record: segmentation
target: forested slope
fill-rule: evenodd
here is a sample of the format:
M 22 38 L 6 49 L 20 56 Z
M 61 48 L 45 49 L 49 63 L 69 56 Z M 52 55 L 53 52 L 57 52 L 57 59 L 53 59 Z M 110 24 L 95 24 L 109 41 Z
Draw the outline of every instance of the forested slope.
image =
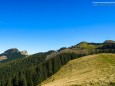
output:
M 42 82 L 41 86 L 115 86 L 115 54 L 110 54 L 102 53 L 104 54 L 99 54 L 91 55 L 76 59 L 69 62 L 65 65 L 55 74 L 43 82 Z
M 16 60 L 9 62 L 0 64 L 0 86 L 35 86 L 39 84 L 43 81 L 45 80 L 49 77 L 56 73 L 59 69 L 69 61 L 80 57 L 93 54 L 102 53 L 115 53 L 115 44 L 113 43 L 91 43 L 83 42 L 68 48 L 62 48 L 57 51 L 51 51 L 43 53 L 39 53 L 32 55 L 28 56 L 28 57 L 17 60 Z

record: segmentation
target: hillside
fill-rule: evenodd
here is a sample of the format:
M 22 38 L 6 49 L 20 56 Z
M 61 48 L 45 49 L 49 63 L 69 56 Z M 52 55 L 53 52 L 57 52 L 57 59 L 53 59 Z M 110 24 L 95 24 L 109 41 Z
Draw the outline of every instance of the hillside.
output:
M 67 47 L 63 47 L 56 51 L 52 50 L 51 50 L 47 52 L 36 53 L 36 54 L 26 56 L 26 58 L 21 58 L 17 56 L 18 54 L 13 53 L 13 56 L 11 56 L 11 57 L 13 61 L 10 60 L 10 61 L 3 63 L 0 64 L 0 86 L 35 86 L 40 84 L 45 80 L 50 77 L 54 74 L 58 72 L 66 63 L 74 59 L 83 57 L 84 56 L 95 54 L 106 53 L 115 53 L 115 43 L 114 43 L 110 41 L 107 41 L 103 43 L 94 43 L 82 42 L 73 46 L 66 48 Z M 11 51 L 10 53 L 8 49 L 8 51 L 3 53 L 7 54 L 12 55 L 12 53 Z M 13 52 L 18 51 L 14 49 Z M 22 53 L 24 54 L 26 52 L 22 52 L 21 55 Z M 13 57 L 14 55 L 16 57 Z M 13 59 L 16 58 L 15 60 Z M 20 54 L 20 51 L 19 52 Z
M 97 54 L 95 55 L 91 55 L 80 58 L 70 61 L 65 65 L 55 74 L 42 83 L 42 86 L 91 86 L 89 85 L 98 86 L 102 85 L 105 86 L 115 86 L 115 54 Z

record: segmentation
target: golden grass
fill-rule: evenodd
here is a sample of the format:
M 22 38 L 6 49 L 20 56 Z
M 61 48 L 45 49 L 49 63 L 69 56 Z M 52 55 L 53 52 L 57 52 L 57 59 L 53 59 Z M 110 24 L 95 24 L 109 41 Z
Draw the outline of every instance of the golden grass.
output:
M 96 54 L 98 55 L 93 55 L 87 56 L 73 60 L 69 62 L 64 66 L 55 74 L 51 77 L 49 78 L 40 85 L 43 86 L 115 86 L 115 54 Z

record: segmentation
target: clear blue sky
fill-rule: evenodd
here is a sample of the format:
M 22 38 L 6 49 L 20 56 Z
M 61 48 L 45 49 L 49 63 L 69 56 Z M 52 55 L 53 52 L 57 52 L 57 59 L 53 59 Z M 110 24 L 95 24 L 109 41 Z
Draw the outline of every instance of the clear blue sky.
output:
M 55 50 L 65 46 L 66 47 L 76 44 L 82 41 L 95 42 L 102 42 L 107 39 L 111 39 L 115 40 L 115 6 L 92 6 L 92 1 L 100 1 L 98 0 L 0 0 L 0 49 L 0 53 L 1 53 L 10 48 L 17 48 L 20 50 L 28 50 L 29 54 L 36 53 L 42 51 L 46 51 L 54 49 Z

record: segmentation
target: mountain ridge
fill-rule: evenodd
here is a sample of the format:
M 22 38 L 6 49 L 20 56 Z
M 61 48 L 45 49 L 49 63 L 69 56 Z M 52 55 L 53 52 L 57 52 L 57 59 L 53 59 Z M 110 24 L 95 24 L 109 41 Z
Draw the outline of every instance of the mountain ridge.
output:
M 115 53 L 115 43 L 86 43 L 82 42 L 82 43 L 77 44 L 73 46 L 66 48 L 61 48 L 58 50 L 57 51 L 51 50 L 47 52 L 35 53 L 37 54 L 30 55 L 25 58 L 20 58 L 16 60 L 15 60 L 0 64 L 0 78 L 1 76 L 0 82 L 0 86 L 33 86 L 40 85 L 41 81 L 42 82 L 53 75 L 54 74 L 58 72 L 61 68 L 62 67 L 68 63 L 69 61 L 80 58 L 84 56 L 96 54 L 105 53 Z M 16 82 L 18 83 L 15 83 Z
M 3 52 L 5 53 L 1 53 L 0 56 L 0 60 L 1 62 L 5 62 L 13 60 L 20 58 L 22 58 L 28 55 L 27 51 L 20 51 L 16 48 L 12 48 L 10 49 L 9 49 L 5 51 Z

